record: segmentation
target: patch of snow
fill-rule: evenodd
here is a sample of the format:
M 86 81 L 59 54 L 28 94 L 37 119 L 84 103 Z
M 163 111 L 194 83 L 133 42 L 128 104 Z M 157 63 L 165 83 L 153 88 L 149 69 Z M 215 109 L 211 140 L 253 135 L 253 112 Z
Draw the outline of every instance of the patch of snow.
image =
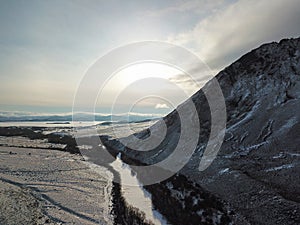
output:
M 193 197 L 193 204 L 194 206 L 198 204 L 199 200 L 197 197 Z
M 255 150 L 262 146 L 266 144 L 268 142 L 263 142 L 253 145 L 242 148 L 242 151 L 248 154 L 250 151 Z
M 173 190 L 173 184 L 171 182 L 167 182 L 166 184 L 167 188 L 171 190 L 172 188 Z
M 296 153 L 284 152 L 280 152 L 279 154 L 272 157 L 273 159 L 277 159 L 284 158 L 288 155 L 292 157 L 300 157 L 300 153 Z
M 204 212 L 204 210 L 199 210 L 195 213 L 197 213 L 197 215 L 202 216 L 202 215 Z
M 185 197 L 183 192 L 176 190 L 172 189 L 171 191 L 172 195 L 172 197 L 176 197 L 178 199 L 184 199 Z
M 300 153 L 286 153 L 293 157 L 300 157 Z
M 276 167 L 270 168 L 264 171 L 268 172 L 277 171 L 279 170 L 293 168 L 294 166 L 294 164 L 288 164 L 284 165 Z
M 288 129 L 292 127 L 297 123 L 297 118 L 295 117 L 290 118 L 282 127 L 281 127 L 279 131 L 281 132 Z
M 93 148 L 93 146 L 89 145 L 80 145 L 77 147 L 81 150 L 89 150 Z
M 285 154 L 282 152 L 279 153 L 279 154 L 272 157 L 273 159 L 277 159 L 284 158 Z
M 229 168 L 226 168 L 224 169 L 220 171 L 219 170 L 219 175 L 222 175 L 228 172 L 229 172 Z
M 258 108 L 259 104 L 260 106 L 260 101 L 257 101 L 255 105 L 253 106 L 252 110 L 248 112 L 246 116 L 241 120 L 235 124 L 233 125 L 229 128 L 228 129 L 227 131 L 232 130 L 238 127 L 243 123 L 248 121 L 254 114 Z

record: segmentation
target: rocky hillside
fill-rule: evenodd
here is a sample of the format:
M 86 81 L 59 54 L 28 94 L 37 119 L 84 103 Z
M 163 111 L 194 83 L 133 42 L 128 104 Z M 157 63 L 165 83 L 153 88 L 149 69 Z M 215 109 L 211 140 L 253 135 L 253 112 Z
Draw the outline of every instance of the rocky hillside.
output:
M 204 171 L 199 171 L 198 166 L 209 137 L 211 121 L 209 105 L 203 91 L 205 88 L 209 88 L 209 83 L 191 97 L 196 106 L 201 126 L 197 148 L 191 160 L 180 172 L 187 177 L 189 181 L 196 183 L 206 191 L 215 196 L 229 208 L 231 217 L 231 222 L 237 224 L 300 224 L 300 215 L 300 126 L 300 38 L 265 44 L 248 53 L 219 73 L 216 77 L 219 82 L 225 98 L 227 114 L 227 125 L 224 142 L 216 158 L 210 166 Z M 115 141 L 110 143 L 111 148 L 122 150 L 126 156 L 147 164 L 152 164 L 166 158 L 174 149 L 178 141 L 180 130 L 180 120 L 178 114 L 175 110 L 164 118 L 168 128 L 166 138 L 156 149 L 146 152 L 135 151 L 127 148 Z M 142 139 L 149 135 L 149 129 L 134 135 Z M 190 196 L 186 196 L 187 190 L 181 189 L 181 199 L 176 199 L 183 202 Z M 222 222 L 214 220 L 215 225 Z M 159 210 L 159 202 L 156 206 Z
M 299 224 L 300 200 L 300 148 L 300 58 L 300 39 L 298 38 L 264 45 L 245 55 L 217 75 L 218 80 L 220 84 L 225 98 L 228 118 L 225 140 L 217 158 L 209 168 L 202 172 L 195 172 L 193 163 L 183 172 L 211 192 L 219 196 L 231 205 L 234 211 L 251 224 Z M 200 92 L 194 96 L 195 102 L 199 99 Z

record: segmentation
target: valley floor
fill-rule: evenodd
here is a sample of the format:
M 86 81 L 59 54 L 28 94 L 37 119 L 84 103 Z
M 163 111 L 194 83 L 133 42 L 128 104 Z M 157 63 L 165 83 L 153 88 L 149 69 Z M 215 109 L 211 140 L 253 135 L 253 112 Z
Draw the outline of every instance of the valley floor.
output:
M 72 155 L 66 152 L 51 150 L 23 148 L 4 147 L 0 147 L 0 224 L 88 224 L 113 224 L 113 219 L 111 213 L 111 178 L 112 174 L 109 171 L 103 170 L 103 174 L 95 171 L 78 155 Z

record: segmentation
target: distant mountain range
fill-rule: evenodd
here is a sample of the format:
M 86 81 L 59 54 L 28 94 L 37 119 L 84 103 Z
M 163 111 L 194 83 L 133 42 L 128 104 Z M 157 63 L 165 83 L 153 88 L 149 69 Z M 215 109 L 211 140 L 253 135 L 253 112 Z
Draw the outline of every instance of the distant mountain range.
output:
M 104 121 L 121 122 L 119 121 L 126 122 L 132 122 L 148 120 L 156 119 L 160 117 L 162 117 L 161 116 L 157 114 L 153 115 L 149 114 L 132 113 L 128 114 L 108 115 L 95 114 L 94 116 L 90 116 L 93 114 L 87 113 L 77 113 L 76 116 L 76 121 L 100 121 L 98 122 Z M 72 114 L 58 115 L 45 115 L 47 114 L 30 115 L 29 113 L 26 115 L 22 115 L 19 113 L 15 113 L 12 115 L 8 112 L 4 112 L 6 113 L 1 113 L 0 118 L 0 122 L 68 122 L 72 121 Z

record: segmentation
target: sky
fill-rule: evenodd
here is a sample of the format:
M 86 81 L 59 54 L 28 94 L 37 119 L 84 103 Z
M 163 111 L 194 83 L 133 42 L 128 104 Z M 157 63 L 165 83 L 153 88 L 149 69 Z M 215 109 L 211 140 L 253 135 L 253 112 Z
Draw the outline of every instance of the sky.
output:
M 0 0 L 0 111 L 24 111 L 57 113 L 70 112 L 72 108 L 74 96 L 81 81 L 85 74 L 94 62 L 114 48 L 134 42 L 149 40 L 163 41 L 181 46 L 196 54 L 211 70 L 215 74 L 247 52 L 263 43 L 300 36 L 300 0 L 163 0 L 133 0 L 89 1 L 69 0 L 36 1 L 14 0 L 8 1 Z M 137 65 L 119 72 L 120 79 L 106 88 L 113 92 L 128 86 L 129 96 L 139 94 L 150 86 L 157 93 L 145 99 L 141 98 L 133 103 L 130 97 L 122 96 L 121 102 L 117 103 L 118 112 L 122 111 L 124 105 L 131 110 L 146 113 L 166 113 L 175 107 L 197 89 L 187 86 L 179 88 L 188 90 L 189 94 L 184 94 L 176 90 L 176 85 L 183 76 L 177 76 L 182 72 L 169 66 Z M 106 113 L 110 111 L 114 94 L 108 94 L 98 100 L 97 111 Z M 160 85 L 147 79 L 152 74 L 158 74 Z M 146 79 L 147 86 L 139 83 L 139 79 Z M 150 75 L 145 75 L 143 71 L 152 71 Z M 137 83 L 131 87 L 132 81 Z

